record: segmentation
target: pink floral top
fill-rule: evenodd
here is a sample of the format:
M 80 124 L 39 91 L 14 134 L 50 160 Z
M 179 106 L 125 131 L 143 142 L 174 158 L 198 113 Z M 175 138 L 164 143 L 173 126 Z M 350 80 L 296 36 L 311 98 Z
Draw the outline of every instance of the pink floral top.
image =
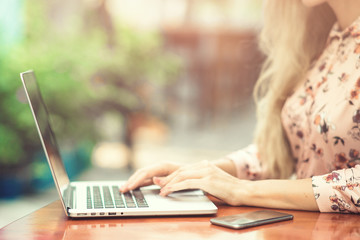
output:
M 292 153 L 296 162 L 296 178 L 308 178 L 312 177 L 314 196 L 321 212 L 360 212 L 360 164 L 360 142 L 360 17 L 349 27 L 343 31 L 339 31 L 339 27 L 336 23 L 330 33 L 326 49 L 308 72 L 305 83 L 295 91 L 286 101 L 282 111 L 282 122 L 291 146 Z M 233 153 L 227 156 L 233 160 L 237 168 L 238 177 L 249 179 L 262 179 L 266 174 L 260 166 L 257 156 L 257 150 L 254 144 L 246 148 Z

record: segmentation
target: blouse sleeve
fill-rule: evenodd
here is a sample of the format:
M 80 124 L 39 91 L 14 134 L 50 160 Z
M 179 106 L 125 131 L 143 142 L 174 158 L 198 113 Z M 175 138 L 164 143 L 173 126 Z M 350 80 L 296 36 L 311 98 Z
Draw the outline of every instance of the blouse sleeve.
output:
M 226 156 L 226 158 L 231 159 L 235 165 L 236 169 L 237 177 L 241 179 L 256 180 L 263 179 L 265 178 L 265 174 L 258 157 L 258 151 L 256 145 L 252 144 L 247 147 L 243 149 L 234 152 Z
M 351 168 L 334 171 L 331 173 L 320 176 L 315 176 L 312 178 L 314 194 L 320 211 L 323 212 L 344 212 L 359 213 L 360 211 L 360 165 L 356 165 L 355 167 Z

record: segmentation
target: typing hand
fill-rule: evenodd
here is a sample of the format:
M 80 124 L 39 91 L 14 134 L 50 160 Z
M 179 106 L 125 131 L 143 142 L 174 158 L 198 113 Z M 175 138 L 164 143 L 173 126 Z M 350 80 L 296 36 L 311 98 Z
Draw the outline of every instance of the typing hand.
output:
M 132 175 L 124 185 L 120 187 L 120 191 L 122 192 L 126 192 L 137 188 L 140 187 L 154 184 L 154 177 L 163 177 L 167 176 L 175 171 L 180 168 L 180 165 L 172 163 L 159 163 L 161 164 L 156 164 L 152 166 L 139 169 Z
M 154 177 L 153 182 L 161 187 L 160 195 L 166 196 L 175 191 L 190 189 L 200 189 L 222 200 L 231 205 L 241 205 L 240 199 L 236 199 L 237 193 L 241 191 L 243 185 L 241 180 L 229 174 L 218 167 L 214 164 L 207 161 L 202 161 L 202 162 L 182 167 L 178 167 L 178 169 L 174 171 L 166 177 Z

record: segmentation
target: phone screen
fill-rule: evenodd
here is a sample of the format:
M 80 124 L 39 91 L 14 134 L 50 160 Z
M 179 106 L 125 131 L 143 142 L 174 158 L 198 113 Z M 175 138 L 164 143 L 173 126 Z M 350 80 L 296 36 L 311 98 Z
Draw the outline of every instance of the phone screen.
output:
M 262 211 L 257 211 L 227 216 L 214 218 L 209 221 L 213 224 L 218 225 L 235 229 L 239 229 L 262 225 L 265 224 L 293 219 L 293 215 L 285 213 L 269 210 L 260 210 Z

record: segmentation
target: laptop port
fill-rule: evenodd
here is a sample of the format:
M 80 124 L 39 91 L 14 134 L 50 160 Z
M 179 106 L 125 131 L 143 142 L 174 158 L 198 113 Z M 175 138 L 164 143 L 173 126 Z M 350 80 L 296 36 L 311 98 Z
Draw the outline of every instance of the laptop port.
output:
M 105 215 L 105 213 L 104 212 L 100 212 L 100 215 Z
M 112 215 L 116 215 L 116 212 L 109 212 L 108 214 L 109 216 Z
M 92 216 L 95 216 L 97 214 L 95 213 L 91 213 Z

